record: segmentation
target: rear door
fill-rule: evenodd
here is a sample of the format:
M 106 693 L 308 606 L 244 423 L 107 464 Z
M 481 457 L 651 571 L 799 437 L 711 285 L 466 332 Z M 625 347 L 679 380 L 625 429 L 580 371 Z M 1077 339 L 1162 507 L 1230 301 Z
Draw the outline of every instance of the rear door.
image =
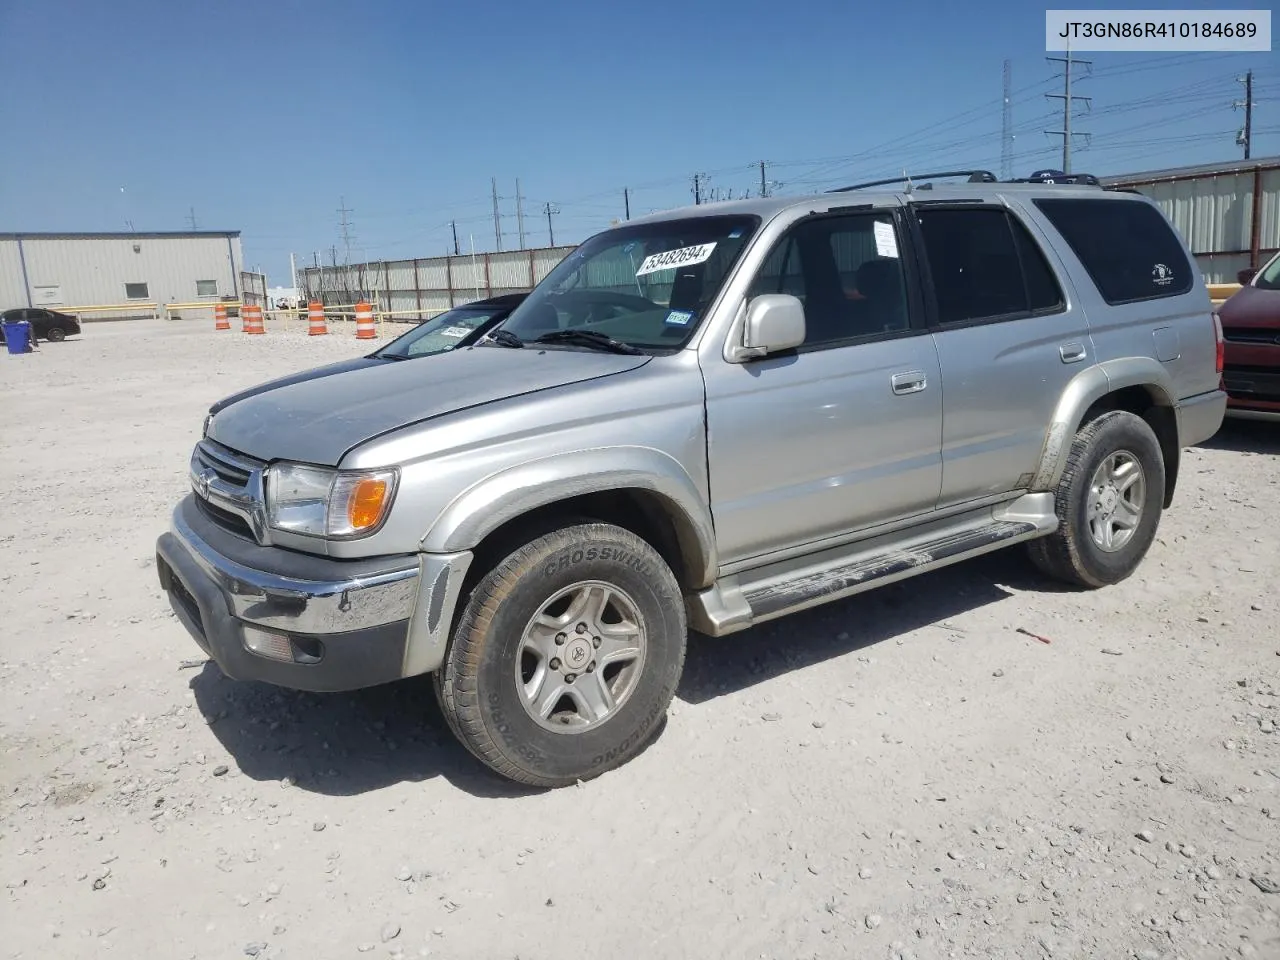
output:
M 927 275 L 926 295 L 943 381 L 942 480 L 938 508 L 997 498 L 1028 486 L 1038 465 L 1054 410 L 1068 382 L 1093 361 L 1094 351 L 1085 314 L 1069 291 L 1062 264 L 1039 230 L 1013 214 L 996 193 L 960 203 L 920 201 L 909 204 Z

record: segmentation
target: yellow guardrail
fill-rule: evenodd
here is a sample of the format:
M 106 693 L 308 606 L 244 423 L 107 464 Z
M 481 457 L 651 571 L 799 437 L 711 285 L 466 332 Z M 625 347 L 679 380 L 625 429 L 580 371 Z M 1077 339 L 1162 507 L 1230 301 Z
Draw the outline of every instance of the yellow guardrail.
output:
M 1220 284 L 1207 284 L 1211 301 L 1214 306 L 1219 306 L 1241 289 L 1241 284 L 1237 283 L 1224 283 Z

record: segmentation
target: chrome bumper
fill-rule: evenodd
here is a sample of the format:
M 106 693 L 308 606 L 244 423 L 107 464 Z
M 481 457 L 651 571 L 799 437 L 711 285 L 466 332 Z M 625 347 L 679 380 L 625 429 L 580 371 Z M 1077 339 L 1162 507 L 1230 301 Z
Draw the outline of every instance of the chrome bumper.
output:
M 418 554 L 378 561 L 338 561 L 271 548 L 247 547 L 205 519 L 186 499 L 173 513 L 170 530 L 157 541 L 157 573 L 175 612 L 201 648 L 232 678 L 260 680 L 298 689 L 333 691 L 360 688 L 432 671 L 442 663 L 453 621 L 453 613 L 472 554 Z M 278 637 L 273 656 L 249 647 L 249 637 L 262 629 Z M 272 571 L 258 569 L 225 555 L 252 549 Z

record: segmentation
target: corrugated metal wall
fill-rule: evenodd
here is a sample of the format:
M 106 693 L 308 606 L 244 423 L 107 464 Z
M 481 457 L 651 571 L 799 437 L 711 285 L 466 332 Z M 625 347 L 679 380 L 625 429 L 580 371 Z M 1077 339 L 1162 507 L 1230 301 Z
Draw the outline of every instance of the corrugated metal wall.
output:
M 0 303 L 26 306 L 28 292 L 23 288 L 20 270 L 15 279 L 8 263 L 17 260 L 20 241 L 34 300 L 50 305 L 70 307 L 156 302 L 168 303 L 210 300 L 239 293 L 239 271 L 243 261 L 239 237 L 215 236 L 161 237 L 141 234 L 127 237 L 24 237 L 20 240 L 0 237 Z M 197 291 L 197 281 L 215 281 L 218 295 L 201 297 Z M 145 284 L 146 297 L 129 297 L 139 289 L 127 290 L 125 284 Z
M 394 314 L 393 319 L 410 320 L 428 318 L 461 304 L 496 295 L 528 291 L 549 273 L 575 246 L 567 246 L 466 255 L 321 267 L 305 267 L 298 270 L 298 291 L 307 299 L 318 299 L 328 307 L 349 307 L 362 298 L 378 303 L 381 310 Z

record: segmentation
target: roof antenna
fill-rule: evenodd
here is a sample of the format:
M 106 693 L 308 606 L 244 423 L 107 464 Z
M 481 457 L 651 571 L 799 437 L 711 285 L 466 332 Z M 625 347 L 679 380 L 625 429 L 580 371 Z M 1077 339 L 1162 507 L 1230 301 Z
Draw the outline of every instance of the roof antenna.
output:
M 904 180 L 906 183 L 906 193 L 911 195 L 913 188 L 913 184 L 905 168 L 903 168 Z

